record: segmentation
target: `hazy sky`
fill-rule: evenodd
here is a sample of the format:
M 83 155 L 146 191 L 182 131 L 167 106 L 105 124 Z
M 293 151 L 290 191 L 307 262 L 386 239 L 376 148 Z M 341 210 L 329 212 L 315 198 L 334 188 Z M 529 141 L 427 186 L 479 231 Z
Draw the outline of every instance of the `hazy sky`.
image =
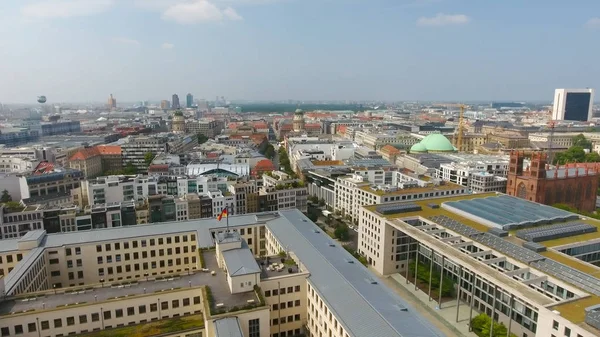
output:
M 0 0 L 0 102 L 34 102 L 38 95 L 46 95 L 49 102 L 105 101 L 112 92 L 119 102 L 168 99 L 177 92 L 182 100 L 189 91 L 197 98 L 213 99 L 217 94 L 232 99 L 451 100 L 552 100 L 554 87 L 600 87 L 600 0 L 204 0 Z

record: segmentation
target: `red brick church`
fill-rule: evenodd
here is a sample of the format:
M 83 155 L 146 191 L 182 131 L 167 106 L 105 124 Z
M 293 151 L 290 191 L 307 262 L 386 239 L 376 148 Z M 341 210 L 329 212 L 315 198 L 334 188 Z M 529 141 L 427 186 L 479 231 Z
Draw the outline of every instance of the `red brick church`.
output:
M 531 163 L 528 167 L 524 167 L 524 152 L 511 151 L 508 177 L 507 194 L 513 196 L 548 205 L 560 203 L 569 205 L 581 211 L 593 212 L 596 208 L 596 193 L 598 186 L 598 171 L 595 167 L 581 166 L 557 167 L 550 169 L 546 161 L 546 153 L 533 153 L 531 159 Z

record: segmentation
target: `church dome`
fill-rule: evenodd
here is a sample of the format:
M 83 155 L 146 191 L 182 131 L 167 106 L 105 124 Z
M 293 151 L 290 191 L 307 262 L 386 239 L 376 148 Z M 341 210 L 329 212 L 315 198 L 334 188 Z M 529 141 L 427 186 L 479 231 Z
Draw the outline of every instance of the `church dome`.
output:
M 425 146 L 421 143 L 416 143 L 418 144 L 414 144 L 410 149 L 410 152 L 413 153 L 427 152 L 427 150 Z
M 425 146 L 428 152 L 451 152 L 455 151 L 455 149 L 447 138 L 441 134 L 432 134 L 427 137 L 428 138 Z
M 433 152 L 455 152 L 456 149 L 451 143 L 444 135 L 440 134 L 430 134 L 418 143 L 411 147 L 410 152 L 414 153 Z

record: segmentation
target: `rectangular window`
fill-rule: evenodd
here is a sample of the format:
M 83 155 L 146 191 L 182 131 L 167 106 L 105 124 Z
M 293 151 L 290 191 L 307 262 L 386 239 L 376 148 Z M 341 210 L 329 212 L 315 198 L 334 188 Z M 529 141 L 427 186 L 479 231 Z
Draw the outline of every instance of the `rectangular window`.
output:
M 140 305 L 138 308 L 138 310 L 139 314 L 143 314 L 146 313 L 146 306 L 144 305 Z
M 59 317 L 59 319 L 54 319 L 54 328 L 61 328 L 62 326 L 62 321 Z
M 18 335 L 23 334 L 24 330 L 23 332 L 23 326 L 21 325 L 16 325 L 14 326 L 15 334 Z
M 105 244 L 105 251 L 111 251 L 111 245 L 109 244 Z
M 71 248 L 66 248 L 66 256 L 71 256 L 72 254 Z
M 190 304 L 190 299 L 188 298 L 184 298 L 182 301 L 183 306 L 186 307 L 184 306 L 189 306 Z
M 300 290 L 300 286 L 298 285 L 296 286 L 295 287 L 295 292 L 299 292 Z
M 129 249 L 129 242 L 124 242 L 123 247 L 124 245 L 124 249 Z
M 158 307 L 156 303 L 151 303 L 150 306 L 150 312 L 156 312 L 158 309 Z
M 179 300 L 172 300 L 172 306 L 173 310 L 174 308 L 178 308 L 179 306 Z
M 193 302 L 195 305 L 200 304 L 200 298 L 199 296 L 195 296 L 193 299 Z
M 50 329 L 49 321 L 42 321 L 40 322 L 41 326 L 41 330 L 46 330 Z
M 249 320 L 248 327 L 249 325 L 249 337 L 260 337 L 260 323 L 259 319 L 251 319 L 253 320 Z
M 28 323 L 28 332 L 36 332 L 37 330 L 36 324 L 34 323 Z
M 162 302 L 161 303 L 161 310 L 168 310 L 168 302 L 166 301 Z
M 133 307 L 128 307 L 127 310 L 127 315 L 130 316 L 131 316 L 135 315 L 135 308 Z
M 114 244 L 115 248 L 115 250 L 120 250 L 120 242 L 119 244 L 118 242 Z
M 81 315 L 80 314 L 79 319 L 80 324 L 83 324 L 87 323 L 87 315 Z
M 102 246 L 101 245 L 97 245 L 96 248 L 97 252 L 102 252 Z
M 100 317 L 98 313 L 93 313 L 92 312 L 91 317 L 92 322 L 96 322 L 100 320 Z
M 108 320 L 112 318 L 111 311 L 104 311 L 103 314 L 104 320 Z
M 75 317 L 67 317 L 66 322 L 67 320 L 67 326 L 71 326 L 75 325 Z

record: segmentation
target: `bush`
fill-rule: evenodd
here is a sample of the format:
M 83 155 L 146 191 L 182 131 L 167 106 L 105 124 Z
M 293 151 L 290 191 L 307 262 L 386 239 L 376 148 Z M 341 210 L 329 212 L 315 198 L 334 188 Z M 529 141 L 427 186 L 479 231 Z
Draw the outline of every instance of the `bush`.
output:
M 430 263 L 419 262 L 417 269 L 417 279 L 424 283 L 429 284 L 430 276 Z M 454 294 L 454 289 L 455 281 L 448 277 L 444 277 L 442 286 L 441 293 L 443 297 L 452 297 Z M 431 277 L 431 286 L 432 290 L 439 290 L 441 279 L 441 273 L 434 268 Z M 409 264 L 409 271 L 414 274 L 415 266 L 415 262 L 411 261 Z
M 471 321 L 471 327 L 473 331 L 477 336 L 482 337 L 490 337 L 490 329 L 492 322 L 491 318 L 487 314 L 482 313 L 475 317 Z M 503 337 L 507 336 L 507 330 L 506 326 L 502 323 L 493 322 L 493 337 Z M 516 335 L 511 333 L 510 336 L 512 337 L 516 337 Z

